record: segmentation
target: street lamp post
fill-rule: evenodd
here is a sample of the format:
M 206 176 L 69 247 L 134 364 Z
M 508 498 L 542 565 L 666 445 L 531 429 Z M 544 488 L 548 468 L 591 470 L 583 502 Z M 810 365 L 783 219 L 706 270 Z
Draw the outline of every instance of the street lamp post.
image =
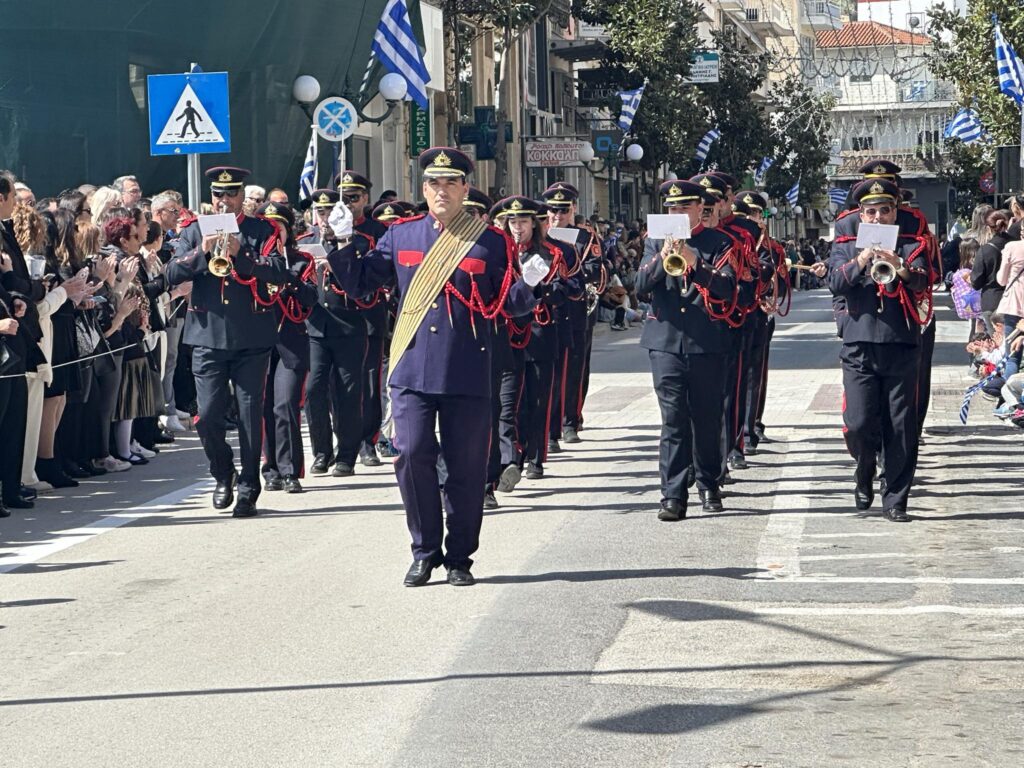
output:
M 610 147 L 607 155 L 601 158 L 601 166 L 595 169 L 590 165 L 597 157 L 595 149 L 590 142 L 586 142 L 579 150 L 578 156 L 585 170 L 593 176 L 600 174 L 608 170 L 614 171 L 614 177 L 610 172 L 609 185 L 609 216 L 613 222 L 618 219 L 620 204 L 619 175 L 620 167 L 618 147 L 614 148 Z M 632 143 L 625 147 L 624 155 L 626 160 L 633 163 L 638 162 L 643 158 L 644 152 L 643 147 L 637 143 Z

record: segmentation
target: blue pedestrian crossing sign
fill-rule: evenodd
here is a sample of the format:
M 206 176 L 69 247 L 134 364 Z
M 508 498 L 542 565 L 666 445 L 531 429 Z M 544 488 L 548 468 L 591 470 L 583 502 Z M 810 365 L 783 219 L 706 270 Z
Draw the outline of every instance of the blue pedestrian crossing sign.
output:
M 150 153 L 155 156 L 230 152 L 230 122 L 227 72 L 202 73 L 193 72 L 184 74 L 152 75 L 147 78 L 148 86 Z
M 358 115 L 354 106 L 351 102 L 344 98 L 336 96 L 331 96 L 323 100 L 318 104 L 313 113 L 314 127 L 318 134 L 326 140 L 334 142 L 342 141 L 352 135 L 358 125 Z

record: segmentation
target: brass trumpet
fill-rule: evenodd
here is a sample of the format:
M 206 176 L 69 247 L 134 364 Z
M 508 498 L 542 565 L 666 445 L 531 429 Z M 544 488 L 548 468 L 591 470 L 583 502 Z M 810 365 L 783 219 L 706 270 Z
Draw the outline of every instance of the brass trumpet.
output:
M 216 276 L 222 278 L 227 277 L 231 272 L 233 268 L 233 262 L 227 250 L 230 235 L 226 233 L 222 233 L 219 238 L 210 257 L 208 264 L 209 271 Z
M 870 277 L 876 284 L 883 285 L 887 285 L 896 280 L 898 268 L 886 261 L 882 260 L 877 260 L 872 263 L 870 270 Z
M 668 275 L 675 277 L 681 277 L 688 269 L 685 259 L 677 248 L 679 246 L 685 246 L 685 242 L 669 239 L 669 252 L 663 258 L 663 267 Z

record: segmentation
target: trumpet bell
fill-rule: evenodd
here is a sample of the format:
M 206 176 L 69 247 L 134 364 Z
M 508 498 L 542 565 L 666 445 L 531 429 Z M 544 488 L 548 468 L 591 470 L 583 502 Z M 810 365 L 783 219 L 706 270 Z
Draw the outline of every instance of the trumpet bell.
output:
M 227 277 L 231 273 L 232 265 L 231 259 L 221 255 L 216 255 L 210 258 L 208 265 L 209 271 L 214 275 L 221 278 Z
M 682 276 L 686 270 L 686 263 L 682 256 L 675 254 L 668 254 L 663 260 L 663 266 L 667 274 L 674 277 Z
M 893 282 L 896 278 L 896 269 L 888 262 L 880 260 L 873 262 L 870 271 L 870 277 L 876 284 L 883 285 L 887 285 Z

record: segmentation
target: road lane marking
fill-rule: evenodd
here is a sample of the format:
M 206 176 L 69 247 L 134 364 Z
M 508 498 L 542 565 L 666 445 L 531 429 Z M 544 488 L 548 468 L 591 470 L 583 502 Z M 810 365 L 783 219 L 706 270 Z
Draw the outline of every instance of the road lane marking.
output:
M 950 605 L 913 605 L 891 608 L 844 606 L 763 607 L 754 608 L 751 612 L 762 615 L 809 616 L 842 616 L 851 615 L 880 616 L 938 614 L 951 614 L 971 616 L 1005 616 L 1009 617 L 1024 616 L 1024 606 L 1012 606 L 990 607 Z
M 816 561 L 849 560 L 887 559 L 896 558 L 916 558 L 935 557 L 936 553 L 909 553 L 892 552 L 888 553 L 850 553 L 826 555 L 809 555 L 802 558 L 802 562 Z
M 141 506 L 133 507 L 129 509 L 101 511 L 103 517 L 85 526 L 57 532 L 59 537 L 51 541 L 6 550 L 15 553 L 10 557 L 5 557 L 0 563 L 0 574 L 14 571 L 25 565 L 33 563 L 82 543 L 110 530 L 118 528 L 135 520 L 153 516 L 172 510 L 177 510 L 182 501 L 208 488 L 211 484 L 211 480 L 204 480 L 174 491 L 154 499 Z
M 756 565 L 758 572 L 754 578 L 766 580 L 779 579 L 790 579 L 801 576 L 799 546 L 811 505 L 807 484 L 803 482 L 792 482 L 789 478 L 799 477 L 806 471 L 802 466 L 786 461 L 786 453 L 780 457 L 783 462 L 775 490 L 788 492 L 773 494 L 772 510 L 758 546 Z M 798 491 L 792 495 L 788 491 Z

